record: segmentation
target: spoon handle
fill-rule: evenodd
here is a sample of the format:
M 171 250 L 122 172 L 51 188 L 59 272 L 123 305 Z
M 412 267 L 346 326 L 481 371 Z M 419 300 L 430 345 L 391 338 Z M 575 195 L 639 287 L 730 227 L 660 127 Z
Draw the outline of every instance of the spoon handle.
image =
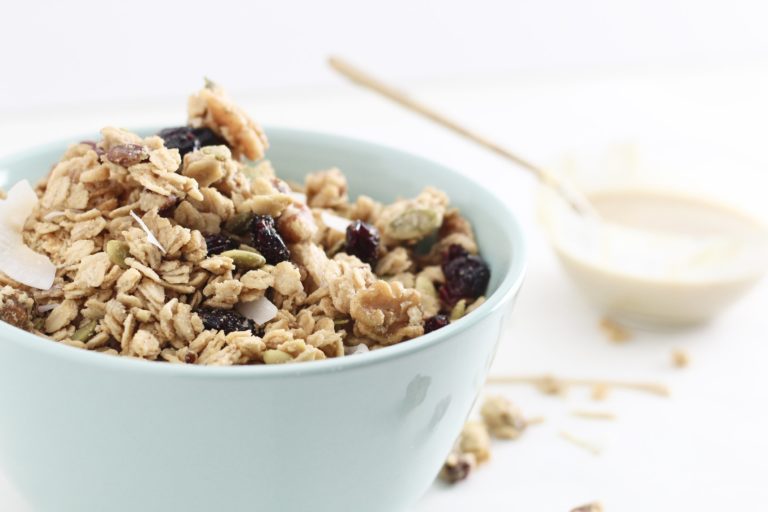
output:
M 331 56 L 328 64 L 335 70 L 355 83 L 376 92 L 385 97 L 410 110 L 420 114 L 508 160 L 531 172 L 544 184 L 554 189 L 577 211 L 581 213 L 593 213 L 594 209 L 586 198 L 580 192 L 565 184 L 548 171 L 515 154 L 511 151 L 475 132 L 442 114 L 413 99 L 406 94 L 383 82 L 339 57 Z

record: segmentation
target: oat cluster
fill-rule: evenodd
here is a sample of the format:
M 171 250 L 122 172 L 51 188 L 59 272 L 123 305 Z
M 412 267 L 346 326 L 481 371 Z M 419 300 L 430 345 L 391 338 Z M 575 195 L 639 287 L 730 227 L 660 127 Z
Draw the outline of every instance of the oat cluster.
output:
M 344 175 L 337 168 L 310 173 L 303 184 L 282 181 L 264 155 L 269 145 L 263 130 L 216 86 L 210 84 L 190 99 L 188 125 L 146 138 L 117 128 L 103 128 L 100 141 L 73 144 L 36 188 L 40 203 L 24 225 L 23 240 L 30 248 L 49 257 L 57 269 L 54 286 L 47 290 L 31 289 L 0 275 L 0 319 L 61 343 L 103 353 L 186 364 L 229 365 L 285 363 L 339 357 L 396 344 L 423 335 L 425 321 L 440 314 L 455 321 L 482 303 L 483 295 L 440 297 L 446 282 L 443 259 L 451 247 L 465 258 L 476 258 L 478 248 L 471 227 L 441 191 L 427 187 L 419 196 L 386 205 L 364 195 L 350 200 Z M 248 306 L 260 303 L 277 310 L 259 321 L 248 314 Z M 360 221 L 353 229 L 340 228 L 338 224 Z M 487 267 L 479 282 L 487 287 Z

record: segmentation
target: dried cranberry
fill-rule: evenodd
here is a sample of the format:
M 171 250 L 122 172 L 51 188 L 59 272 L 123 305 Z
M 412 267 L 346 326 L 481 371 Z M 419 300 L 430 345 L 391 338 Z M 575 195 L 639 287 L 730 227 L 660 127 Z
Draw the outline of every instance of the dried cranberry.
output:
M 373 226 L 357 219 L 349 225 L 346 230 L 346 241 L 345 252 L 351 255 L 357 256 L 363 262 L 375 265 L 378 256 L 380 241 L 380 236 L 378 230 Z
M 177 148 L 182 158 L 186 154 L 196 150 L 200 148 L 200 142 L 198 138 L 191 127 L 181 126 L 183 127 L 167 128 L 162 130 L 156 134 L 164 140 L 165 147 L 169 149 Z
M 221 253 L 228 250 L 235 249 L 240 245 L 235 240 L 223 234 L 208 235 L 205 238 L 207 249 L 207 255 L 209 256 Z
M 483 295 L 486 291 L 490 277 L 490 269 L 483 259 L 477 256 L 469 255 L 461 246 L 452 245 L 446 254 L 442 265 L 442 269 L 446 280 L 439 292 L 441 299 L 445 305 L 451 307 L 462 298 L 473 299 Z
M 256 326 L 254 321 L 246 318 L 235 310 L 229 310 L 204 307 L 196 311 L 202 321 L 205 328 L 209 330 L 223 331 L 227 333 L 238 331 L 248 331 L 253 332 Z
M 439 314 L 426 319 L 424 326 L 424 333 L 426 334 L 446 326 L 449 325 L 450 321 L 448 317 L 442 314 Z
M 268 215 L 255 215 L 251 221 L 249 230 L 253 240 L 253 245 L 265 258 L 268 264 L 274 265 L 283 261 L 289 260 L 290 253 L 283 239 L 278 232 L 276 228 L 274 218 Z
M 470 255 L 464 248 L 464 247 L 458 244 L 451 244 L 448 249 L 443 255 L 443 265 L 444 265 L 453 260 L 460 257 L 466 257 Z
M 219 145 L 225 145 L 228 143 L 223 138 L 208 127 L 194 128 L 183 126 L 182 127 L 166 128 L 157 133 L 164 141 L 166 148 L 177 148 L 182 158 L 186 154 L 206 146 Z
M 192 130 L 193 133 L 198 140 L 199 147 L 213 146 L 220 145 L 227 145 L 227 141 L 218 134 L 211 129 L 207 127 L 202 127 L 200 128 L 196 128 Z

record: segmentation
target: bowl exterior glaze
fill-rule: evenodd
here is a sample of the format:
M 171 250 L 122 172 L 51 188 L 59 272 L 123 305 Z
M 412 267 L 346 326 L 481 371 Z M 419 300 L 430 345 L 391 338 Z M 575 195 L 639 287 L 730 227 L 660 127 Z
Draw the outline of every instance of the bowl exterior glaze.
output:
M 310 171 L 338 165 L 348 176 L 352 196 L 363 193 L 385 200 L 416 194 L 427 183 L 443 188 L 475 224 L 480 245 L 492 271 L 490 300 L 469 317 L 419 339 L 364 355 L 320 362 L 274 367 L 207 368 L 146 362 L 91 353 L 38 338 L 6 324 L 0 324 L 0 465 L 35 512 L 57 512 L 280 511 L 343 511 L 392 512 L 406 509 L 429 487 L 460 430 L 485 379 L 499 340 L 502 322 L 521 286 L 525 257 L 521 232 L 509 209 L 492 194 L 456 172 L 429 161 L 391 149 L 346 138 L 282 129 L 272 129 L 270 157 L 281 176 L 299 180 Z M 22 178 L 37 179 L 58 159 L 66 144 L 57 144 L 0 160 L 0 178 L 8 184 Z
M 740 278 L 704 281 L 698 283 L 659 281 L 619 273 L 614 274 L 575 257 L 568 251 L 553 243 L 555 251 L 564 269 L 587 299 L 609 317 L 627 325 L 642 328 L 682 328 L 706 323 L 737 301 L 758 283 L 760 276 L 749 276 Z

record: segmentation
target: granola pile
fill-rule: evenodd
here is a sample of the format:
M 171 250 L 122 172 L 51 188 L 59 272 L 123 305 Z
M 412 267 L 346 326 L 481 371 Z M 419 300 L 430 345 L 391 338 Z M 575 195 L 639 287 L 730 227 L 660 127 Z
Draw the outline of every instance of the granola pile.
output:
M 103 128 L 100 141 L 73 144 L 35 189 L 37 201 L 20 230 L 22 244 L 51 260 L 53 283 L 45 289 L 8 272 L 0 261 L 0 320 L 61 343 L 108 354 L 187 364 L 221 365 L 270 364 L 317 360 L 356 354 L 409 340 L 461 318 L 483 303 L 490 269 L 480 257 L 471 226 L 441 191 L 429 187 L 416 197 L 386 205 L 364 195 L 350 201 L 345 176 L 336 168 L 309 174 L 303 184 L 281 181 L 265 155 L 269 143 L 262 129 L 211 82 L 189 100 L 188 125 L 144 137 L 116 128 Z

